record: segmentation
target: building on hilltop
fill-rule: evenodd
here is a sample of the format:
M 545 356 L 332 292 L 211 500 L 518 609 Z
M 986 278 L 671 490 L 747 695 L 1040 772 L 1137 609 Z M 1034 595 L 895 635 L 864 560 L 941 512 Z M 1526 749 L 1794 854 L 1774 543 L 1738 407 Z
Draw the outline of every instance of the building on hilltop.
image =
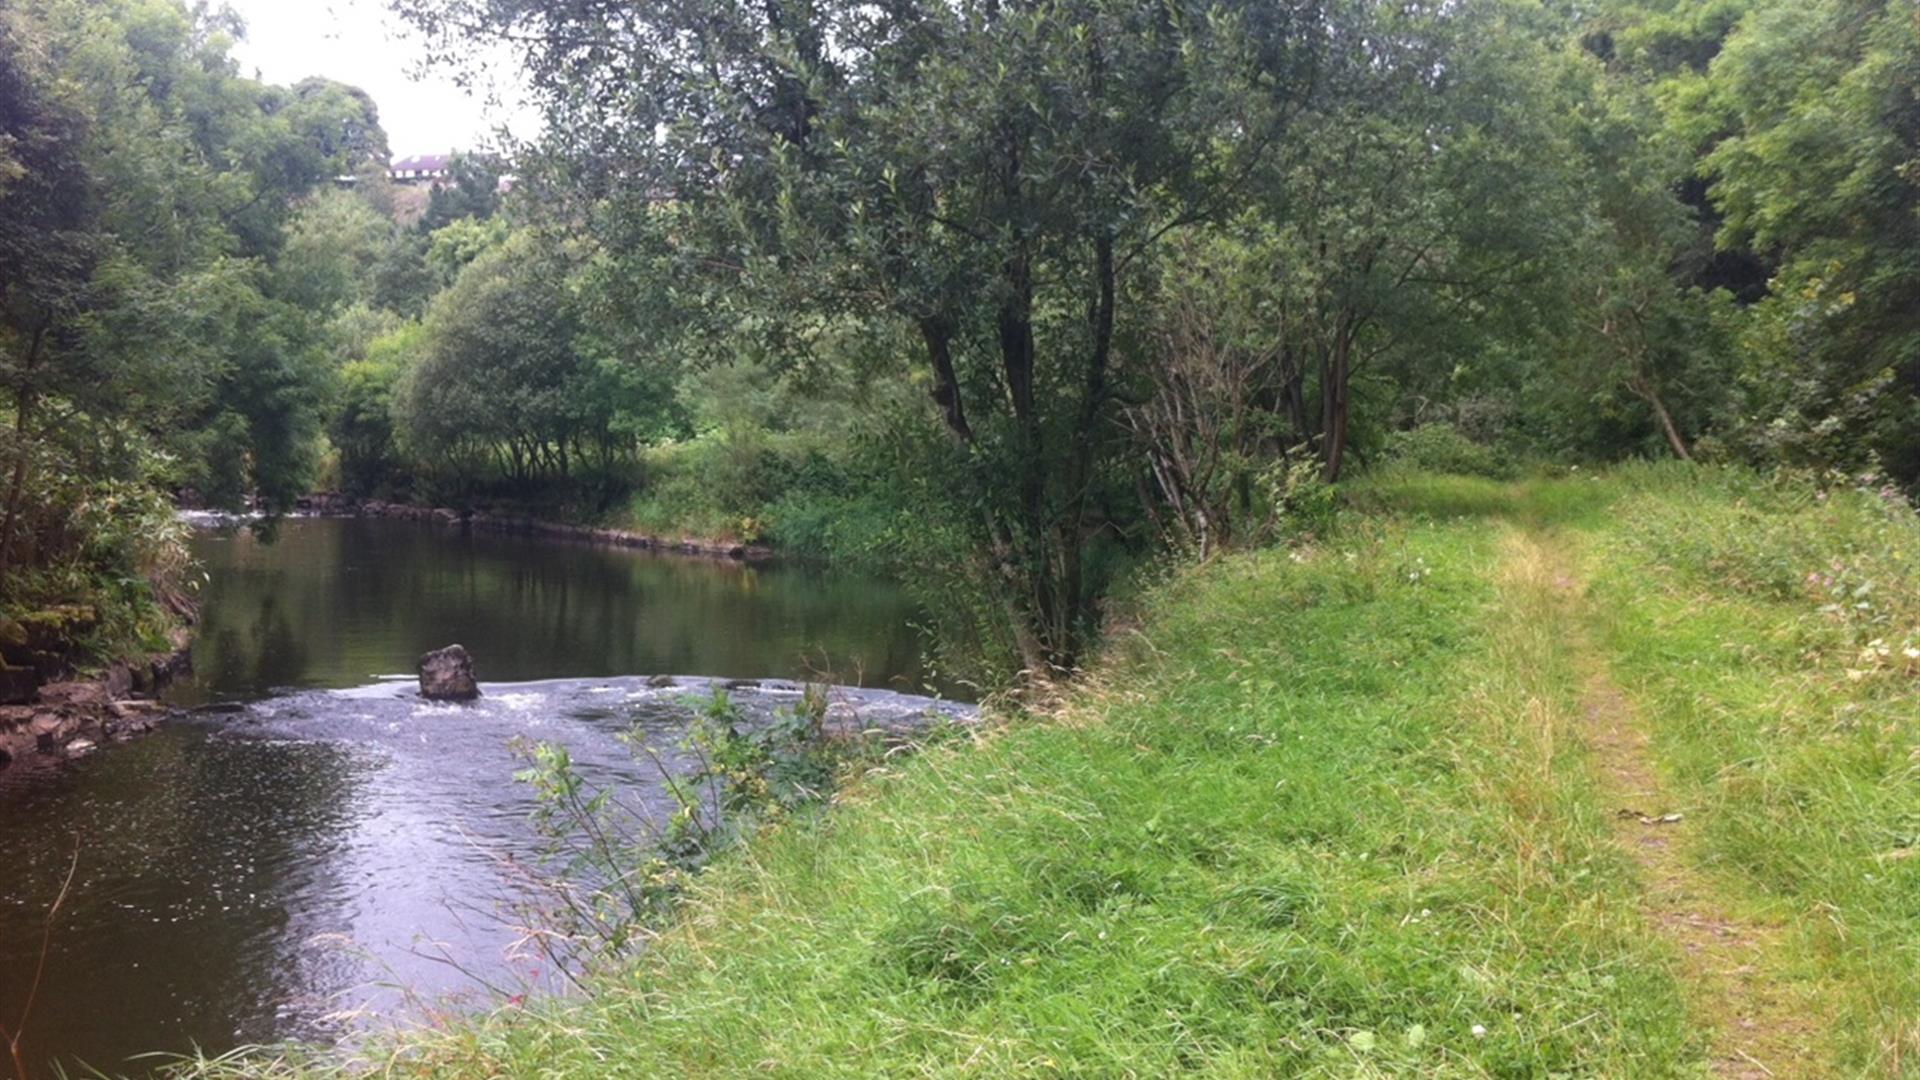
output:
M 394 182 L 404 184 L 424 184 L 446 180 L 451 174 L 452 154 L 426 154 L 406 157 L 393 161 L 389 169 L 389 176 Z

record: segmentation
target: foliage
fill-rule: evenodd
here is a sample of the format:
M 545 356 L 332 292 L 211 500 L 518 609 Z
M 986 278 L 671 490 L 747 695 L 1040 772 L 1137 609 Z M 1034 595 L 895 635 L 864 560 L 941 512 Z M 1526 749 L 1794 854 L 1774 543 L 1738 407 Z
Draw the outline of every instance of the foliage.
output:
M 351 297 L 361 263 L 351 248 L 315 246 L 311 218 L 352 209 L 329 199 L 296 213 L 295 204 L 325 180 L 386 156 L 376 113 L 365 93 L 320 79 L 281 89 L 239 77 L 226 54 L 231 29 L 223 17 L 169 0 L 29 0 L 0 14 L 0 93 L 6 97 L 0 174 L 0 373 L 11 411 L 4 512 L 0 516 L 0 596 L 10 603 L 48 601 L 54 581 L 69 591 L 58 599 L 125 607 L 139 590 L 129 583 L 179 538 L 147 517 L 169 487 L 187 487 L 224 506 L 251 498 L 279 510 L 307 489 L 318 454 L 325 377 L 323 317 Z M 125 543 L 101 507 L 112 506 L 154 530 L 154 548 Z M 169 617 L 154 595 L 141 627 Z
M 827 688 L 810 685 L 796 706 L 777 708 L 770 717 L 750 721 L 721 687 L 703 700 L 688 702 L 695 716 L 680 756 L 696 763 L 690 769 L 671 764 L 646 742 L 648 733 L 636 725 L 626 738 L 656 770 L 659 784 L 678 807 L 661 828 L 621 802 L 613 789 L 595 785 L 577 771 L 563 745 L 531 742 L 518 748 L 529 764 L 515 778 L 532 787 L 537 801 L 533 820 L 546 842 L 543 891 L 549 902 L 529 917 L 538 924 L 532 935 L 551 962 L 577 980 L 609 972 L 658 931 L 693 875 L 723 851 L 792 816 L 824 803 L 844 770 L 861 755 L 861 740 L 831 737 L 826 728 Z
M 580 351 L 578 317 L 568 287 L 568 260 L 565 252 L 527 233 L 469 263 L 447 291 L 436 298 L 425 319 L 426 350 L 395 392 L 395 420 L 401 442 L 419 459 L 462 485 L 470 484 L 483 465 L 497 465 L 510 480 L 524 482 L 543 475 L 565 476 L 588 440 L 609 438 L 604 419 L 584 412 L 596 403 L 584 400 L 577 386 L 591 375 L 590 365 Z
M 8 8 L 0 41 L 0 375 L 16 421 L 0 490 L 0 583 L 48 550 L 27 524 L 61 519 L 34 468 L 80 469 L 71 479 L 154 484 L 216 504 L 283 510 L 315 483 L 429 501 L 513 500 L 545 512 L 751 540 L 915 571 L 934 618 L 990 681 L 1071 673 L 1100 625 L 1108 592 L 1167 548 L 1207 555 L 1304 531 L 1336 497 L 1302 482 L 1308 457 L 1328 483 L 1377 460 L 1511 476 L 1521 460 L 1604 461 L 1645 454 L 1885 473 L 1909 491 L 1919 475 L 1917 33 L 1903 6 L 1876 0 L 1600 0 L 1590 4 L 1068 0 L 1044 4 L 798 2 L 623 8 L 585 0 L 394 0 L 439 62 L 459 64 L 504 38 L 526 64 L 550 137 L 512 157 L 470 152 L 409 210 L 380 170 L 389 149 L 367 94 L 320 78 L 281 88 L 242 77 L 227 52 L 238 23 L 180 0 L 28 0 Z M 95 450 L 129 427 L 169 464 L 137 477 Z
M 436 182 L 430 191 L 428 206 L 415 227 L 422 234 L 432 234 L 460 221 L 482 221 L 493 218 L 500 206 L 503 162 L 485 154 L 455 153 L 449 162 L 446 182 Z
M 1173 240 L 1174 253 L 1154 287 L 1146 322 L 1154 354 L 1143 366 L 1144 400 L 1124 406 L 1119 415 L 1147 462 L 1154 496 L 1142 501 L 1168 544 L 1203 559 L 1236 543 L 1258 544 L 1272 534 L 1275 508 L 1257 497 L 1258 478 L 1285 449 L 1286 421 L 1271 411 L 1271 403 L 1289 391 L 1283 345 L 1270 333 L 1271 307 L 1264 293 L 1269 266 L 1254 243 L 1236 243 L 1231 239 L 1184 235 Z
M 1113 443 L 1108 429 L 1118 282 L 1124 266 L 1152 246 L 1166 224 L 1202 204 L 1208 179 L 1226 183 L 1241 154 L 1214 133 L 1249 124 L 1263 141 L 1297 73 L 1280 62 L 1300 41 L 1292 9 L 1215 4 L 1163 19 L 1155 6 L 1110 2 L 1032 7 L 908 5 L 876 13 L 848 5 L 728 5 L 713 14 L 669 7 L 621 11 L 560 0 L 503 9 L 461 2 L 399 5 L 431 35 L 492 26 L 530 28 L 528 60 L 558 143 L 593 148 L 544 170 L 608 236 L 666 237 L 682 268 L 702 275 L 706 301 L 775 352 L 803 355 L 816 319 L 845 316 L 916 351 L 960 469 L 953 471 L 1000 603 L 1023 662 L 1035 672 L 1070 669 L 1090 627 L 1094 592 L 1085 557 L 1094 490 Z M 618 79 L 602 79 L 606 40 L 625 40 Z
M 1253 206 L 1267 224 L 1265 316 L 1272 322 L 1283 389 L 1275 409 L 1289 430 L 1288 445 L 1313 445 L 1329 482 L 1340 479 L 1349 449 L 1389 422 L 1364 380 L 1383 378 L 1400 399 L 1456 396 L 1462 368 L 1500 342 L 1511 348 L 1533 342 L 1541 311 L 1555 306 L 1582 220 L 1581 174 L 1565 103 L 1572 78 L 1570 59 L 1521 7 L 1495 3 L 1354 5 L 1333 23 L 1334 44 L 1316 95 L 1305 102 L 1285 151 L 1273 156 Z
M 426 332 L 419 323 L 407 323 L 368 342 L 363 358 L 346 361 L 337 372 L 338 394 L 329 430 L 330 440 L 339 453 L 341 478 L 344 489 L 359 496 L 383 493 L 399 481 L 402 470 L 394 432 L 394 392 L 403 374 L 423 350 Z
M 370 302 L 373 271 L 390 241 L 392 224 L 357 193 L 330 188 L 307 201 L 288 224 L 280 265 L 282 295 L 303 308 L 315 312 L 329 312 L 351 304 Z
M 1913 373 L 1920 365 L 1920 217 L 1920 31 L 1907 4 L 1822 0 L 1816 3 L 1763 5 L 1742 20 L 1713 64 L 1700 111 L 1728 132 L 1701 161 L 1717 204 L 1727 216 L 1720 242 L 1779 252 L 1783 263 L 1759 318 L 1777 322 L 1766 363 L 1753 373 L 1763 421 L 1795 432 L 1802 463 L 1857 468 L 1874 455 L 1904 485 L 1920 479 L 1920 444 Z
M 1386 449 L 1386 460 L 1394 465 L 1426 472 L 1495 478 L 1509 478 L 1516 472 L 1513 463 L 1467 437 L 1451 424 L 1433 423 L 1390 435 Z
M 4 607 L 11 617 L 78 603 L 92 610 L 88 639 L 75 643 L 86 660 L 105 661 L 126 650 L 165 651 L 174 647 L 169 634 L 191 607 L 194 584 L 186 552 L 186 526 L 177 520 L 172 504 L 155 479 L 167 476 L 173 462 L 144 441 L 138 431 L 122 425 L 109 433 L 120 445 L 108 447 L 39 442 L 34 467 L 28 471 L 22 503 L 31 515 L 22 525 L 35 538 L 31 554 L 14 572 Z M 70 451 L 112 454 L 121 459 L 110 469 L 64 456 Z

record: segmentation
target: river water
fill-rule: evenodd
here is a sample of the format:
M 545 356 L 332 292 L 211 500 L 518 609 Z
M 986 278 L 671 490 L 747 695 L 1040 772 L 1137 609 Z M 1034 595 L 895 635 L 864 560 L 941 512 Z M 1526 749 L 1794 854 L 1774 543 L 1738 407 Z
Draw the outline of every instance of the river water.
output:
M 922 712 L 929 679 L 910 601 L 887 583 L 795 566 L 749 566 L 372 519 L 287 521 L 269 543 L 246 532 L 198 535 L 194 546 L 207 574 L 192 679 L 172 691 L 180 705 L 218 707 L 72 761 L 0 769 L 0 1025 L 13 1030 L 34 984 L 48 907 L 75 866 L 24 1031 L 29 1066 L 85 1064 L 114 1073 L 141 1073 L 155 1064 L 132 1055 L 297 1039 L 326 1040 L 511 993 L 554 988 L 556 974 L 515 948 L 523 865 L 539 851 L 514 744 L 525 739 L 561 742 L 590 779 L 620 788 L 628 803 L 663 815 L 672 809 L 652 764 L 640 764 L 622 734 L 634 733 L 671 768 L 685 767 L 681 742 L 692 699 L 709 677 L 768 680 L 735 696 L 750 714 L 764 715 L 797 696 L 792 682 L 830 672 L 832 681 L 875 688 L 836 691 L 837 708 L 885 724 Z M 473 706 L 421 702 L 409 674 L 419 652 L 458 640 L 474 654 L 484 696 Z M 682 676 L 674 687 L 649 685 L 653 674 Z

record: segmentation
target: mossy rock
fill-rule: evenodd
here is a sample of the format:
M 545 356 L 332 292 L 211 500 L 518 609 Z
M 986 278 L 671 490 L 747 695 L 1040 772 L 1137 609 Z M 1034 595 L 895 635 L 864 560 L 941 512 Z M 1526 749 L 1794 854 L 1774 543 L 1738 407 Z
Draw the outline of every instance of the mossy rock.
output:
M 14 619 L 26 638 L 25 644 L 36 651 L 64 653 L 69 652 L 77 639 L 98 625 L 98 614 L 92 606 L 75 604 L 58 606 L 19 614 Z

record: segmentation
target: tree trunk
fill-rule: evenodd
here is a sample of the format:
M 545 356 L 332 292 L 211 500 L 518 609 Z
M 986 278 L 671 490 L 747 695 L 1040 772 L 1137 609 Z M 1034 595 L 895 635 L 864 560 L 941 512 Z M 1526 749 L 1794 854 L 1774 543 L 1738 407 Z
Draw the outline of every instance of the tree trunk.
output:
M 1332 484 L 1339 480 L 1344 461 L 1349 423 L 1349 385 L 1351 373 L 1352 319 L 1343 315 L 1339 323 L 1330 358 L 1325 366 L 1322 391 L 1324 416 L 1323 431 L 1324 481 Z
M 1031 613 L 1021 609 L 1012 582 L 1018 580 L 1018 563 L 1013 536 L 985 501 L 985 494 L 976 480 L 975 498 L 981 505 L 988 542 L 986 565 L 979 569 L 997 598 L 1023 667 L 1034 673 L 1045 672 L 1045 654 L 1031 628 Z M 966 416 L 952 354 L 953 322 L 942 315 L 917 319 L 935 381 L 931 393 L 958 451 L 970 455 L 975 435 Z
M 1629 378 L 1628 385 L 1630 391 L 1647 403 L 1652 410 L 1666 440 L 1678 460 L 1692 461 L 1690 450 L 1655 385 L 1643 375 L 1635 374 Z
M 1069 671 L 1077 661 L 1081 625 L 1083 621 L 1083 530 L 1101 411 L 1105 401 L 1115 319 L 1116 271 L 1112 236 L 1102 233 L 1094 241 L 1097 290 L 1090 312 L 1091 347 L 1068 471 L 1068 511 L 1056 532 L 1056 546 L 1060 548 L 1062 568 L 1055 640 L 1051 643 L 1054 664 Z
M 1033 380 L 1035 349 L 1031 307 L 1032 297 L 1031 270 L 1024 251 L 1010 259 L 1006 269 L 1009 294 L 998 315 L 1002 368 L 1014 413 L 1017 453 L 1018 522 L 1004 553 L 1009 578 L 1024 580 L 1026 610 L 1018 618 L 1025 625 L 1018 631 L 1033 640 L 1022 644 L 1031 654 L 1025 661 L 1034 674 L 1044 677 L 1053 663 L 1056 642 L 1052 640 L 1057 608 L 1047 546 L 1045 443 L 1036 411 Z
M 934 378 L 931 396 L 938 406 L 950 434 L 963 446 L 971 445 L 973 434 L 966 417 L 951 349 L 953 332 L 952 321 L 941 315 L 918 319 Z
M 1046 466 L 1042 427 L 1036 410 L 1034 374 L 1036 356 L 1032 313 L 1033 297 L 1032 256 L 1024 232 L 1016 227 L 1002 271 L 1005 294 L 996 317 L 1003 373 L 1015 423 L 1017 453 L 1018 521 L 1005 546 L 1003 568 L 1013 580 L 1025 579 L 1025 611 L 1016 615 L 1016 632 L 1029 669 L 1037 678 L 1049 676 L 1058 642 L 1051 640 L 1057 621 L 1057 599 L 1047 547 Z M 1007 131 L 1001 186 L 1010 219 L 1019 220 L 1017 209 L 1023 201 L 1022 157 L 1017 133 Z
M 1280 448 L 1283 454 L 1290 452 L 1293 446 L 1310 443 L 1316 433 L 1306 405 L 1304 365 L 1300 363 L 1291 346 L 1283 344 L 1281 353 L 1283 378 L 1280 394 L 1292 432 L 1292 444 Z

